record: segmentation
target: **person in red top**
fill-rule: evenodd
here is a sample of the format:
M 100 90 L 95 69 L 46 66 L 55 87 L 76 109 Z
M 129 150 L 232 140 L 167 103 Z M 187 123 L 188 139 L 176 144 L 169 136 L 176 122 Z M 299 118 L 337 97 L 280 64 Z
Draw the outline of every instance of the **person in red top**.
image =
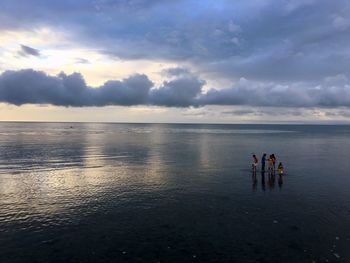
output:
M 258 159 L 255 154 L 253 154 L 252 167 L 253 172 L 256 172 L 256 168 L 258 164 Z
M 273 154 L 271 155 L 273 164 L 273 169 L 275 172 L 276 168 L 276 159 L 275 154 Z
M 272 155 L 270 155 L 268 161 L 269 167 L 268 165 L 268 170 L 269 172 L 273 172 L 274 171 L 273 164 L 273 160 L 274 160 Z

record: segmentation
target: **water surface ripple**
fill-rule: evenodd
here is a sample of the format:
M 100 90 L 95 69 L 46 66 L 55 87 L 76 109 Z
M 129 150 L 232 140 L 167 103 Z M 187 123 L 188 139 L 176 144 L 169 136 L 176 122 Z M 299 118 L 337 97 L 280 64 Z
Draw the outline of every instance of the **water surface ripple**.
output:
M 0 123 L 0 262 L 85 262 L 314 262 L 350 262 L 350 175 L 350 126 L 258 125 L 202 125 L 59 123 Z M 285 163 L 286 175 L 281 177 L 258 173 L 255 178 L 250 171 L 250 155 L 255 152 L 260 157 L 263 151 L 276 154 L 279 161 Z

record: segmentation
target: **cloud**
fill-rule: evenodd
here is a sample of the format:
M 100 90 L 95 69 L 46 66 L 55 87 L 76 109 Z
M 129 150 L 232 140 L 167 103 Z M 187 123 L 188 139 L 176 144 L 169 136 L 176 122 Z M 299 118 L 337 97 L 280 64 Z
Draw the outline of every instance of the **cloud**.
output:
M 229 31 L 232 32 L 241 32 L 241 27 L 233 22 L 234 21 L 230 21 L 228 27 Z
M 76 58 L 75 61 L 75 63 L 80 64 L 90 64 L 90 61 L 84 58 Z
M 201 93 L 203 85 L 205 84 L 205 82 L 195 77 L 184 77 L 186 78 L 181 78 L 170 81 L 165 81 L 161 87 L 157 89 L 150 90 L 150 100 L 151 104 L 163 106 L 183 107 L 194 106 L 196 105 L 196 97 Z
M 174 68 L 169 68 L 162 70 L 161 75 L 168 77 L 175 77 L 182 76 L 191 75 L 191 73 L 189 69 L 181 67 L 172 67 Z
M 29 104 L 51 104 L 53 105 L 79 107 L 90 106 L 122 105 L 126 106 L 142 104 L 147 104 L 148 93 L 153 84 L 145 75 L 134 75 L 120 81 L 110 80 L 98 88 L 94 88 L 87 86 L 82 76 L 78 73 L 68 75 L 61 73 L 56 76 L 50 76 L 40 71 L 28 70 L 6 71 L 0 75 L 0 101 L 16 105 Z
M 227 115 L 233 115 L 240 116 L 253 114 L 251 115 L 257 115 L 257 111 L 249 109 L 240 109 L 238 110 L 224 111 L 220 114 Z
M 350 84 L 348 80 L 340 84 L 338 76 L 333 78 L 327 78 L 321 82 L 312 84 L 308 83 L 296 83 L 283 85 L 275 83 L 264 83 L 240 79 L 238 83 L 233 87 L 224 89 L 210 89 L 207 93 L 202 95 L 198 100 L 199 105 L 245 105 L 271 107 L 342 107 L 340 106 L 350 107 Z
M 20 52 L 19 50 L 18 54 L 25 57 L 29 56 L 33 56 L 38 57 L 40 56 L 40 51 L 31 47 L 23 45 L 19 45 L 21 46 Z
M 96 106 L 119 105 L 125 106 L 138 105 L 155 105 L 173 107 L 187 107 L 193 105 L 196 96 L 200 94 L 204 82 L 194 77 L 183 77 L 168 81 L 164 81 L 160 87 L 151 89 L 153 84 L 146 75 L 137 74 L 122 80 L 109 80 L 99 87 L 94 88 L 87 86 L 81 74 L 77 73 L 67 75 L 63 72 L 56 76 L 50 76 L 41 71 L 29 70 L 10 71 L 6 71 L 0 75 L 0 102 L 4 102 L 17 105 L 28 104 L 49 104 L 63 106 L 81 107 L 88 106 Z
M 350 61 L 349 57 L 350 25 L 348 17 L 350 10 L 350 2 L 345 0 L 334 1 L 320 0 L 250 1 L 204 0 L 199 2 L 195 0 L 182 1 L 136 0 L 111 1 L 107 0 L 46 1 L 38 0 L 29 1 L 13 0 L 2 0 L 0 6 L 0 28 L 12 30 L 30 30 L 47 27 L 64 31 L 68 42 L 84 48 L 90 48 L 122 60 L 133 60 L 144 59 L 164 61 L 185 61 L 187 65 L 218 78 L 237 79 L 241 77 L 264 81 L 313 81 L 330 75 L 343 74 L 349 76 Z
M 350 28 L 350 19 L 345 18 L 341 16 L 335 16 L 333 20 L 333 25 L 337 30 L 344 31 Z
M 304 112 L 308 112 L 308 109 L 292 108 L 293 109 L 287 108 L 283 108 L 281 111 L 281 108 L 273 108 L 275 107 L 269 108 L 261 108 L 247 109 L 246 107 L 248 106 L 244 106 L 245 108 L 228 111 L 224 111 L 220 114 L 226 115 L 243 116 L 247 116 L 247 115 L 260 117 L 263 116 L 279 116 L 277 117 L 286 116 L 302 116 Z
M 152 105 L 168 107 L 197 107 L 209 105 L 244 105 L 258 107 L 271 107 L 312 108 L 316 107 L 327 108 L 334 108 L 341 107 L 350 108 L 350 83 L 347 77 L 343 75 L 332 76 L 311 85 L 309 82 L 298 82 L 283 85 L 271 82 L 262 83 L 245 79 L 241 79 L 231 87 L 220 89 L 210 89 L 205 93 L 202 88 L 207 82 L 191 74 L 164 81 L 159 87 L 155 87 L 153 83 L 146 75 L 136 74 L 122 80 L 110 80 L 98 87 L 91 87 L 86 84 L 82 75 L 78 73 L 68 75 L 63 72 L 56 76 L 51 76 L 41 71 L 28 70 L 6 71 L 0 75 L 0 102 L 18 105 L 27 104 L 47 104 L 76 107 L 95 106 L 118 105 L 126 106 L 137 105 Z M 260 114 L 265 112 L 248 109 L 249 112 L 236 111 L 230 113 L 239 115 L 246 114 Z
M 340 117 L 338 116 L 348 118 L 350 117 L 350 111 L 348 110 L 341 110 L 337 111 L 329 111 L 325 112 L 325 116 L 330 117 Z

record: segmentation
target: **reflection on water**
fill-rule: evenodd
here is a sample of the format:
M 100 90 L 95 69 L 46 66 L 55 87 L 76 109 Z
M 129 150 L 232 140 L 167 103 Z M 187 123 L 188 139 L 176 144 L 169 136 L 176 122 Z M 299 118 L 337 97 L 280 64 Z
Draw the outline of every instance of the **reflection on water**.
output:
M 282 187 L 284 178 L 283 177 L 285 176 L 278 174 L 277 176 L 275 172 L 265 172 L 263 171 L 259 174 L 261 174 L 260 181 L 261 179 L 261 190 L 264 191 L 266 190 L 265 175 L 266 174 L 268 180 L 267 182 L 268 188 L 269 190 L 273 190 L 275 187 L 276 181 L 277 179 L 277 182 L 279 190 L 282 190 Z M 252 186 L 254 191 L 258 190 L 258 180 L 257 172 L 253 172 L 252 175 Z
M 47 123 L 0 123 L 0 262 L 22 262 L 29 258 L 36 262 L 93 261 L 156 261 L 177 262 L 200 261 L 229 262 L 234 261 L 259 262 L 279 262 L 346 261 L 350 259 L 349 251 L 350 213 L 349 170 L 350 128 L 346 126 L 219 125 L 83 124 Z M 282 176 L 272 173 L 251 173 L 249 161 L 252 153 L 275 152 L 286 167 L 288 173 Z
M 278 184 L 280 188 L 282 188 L 283 182 L 283 175 L 279 174 L 278 177 Z

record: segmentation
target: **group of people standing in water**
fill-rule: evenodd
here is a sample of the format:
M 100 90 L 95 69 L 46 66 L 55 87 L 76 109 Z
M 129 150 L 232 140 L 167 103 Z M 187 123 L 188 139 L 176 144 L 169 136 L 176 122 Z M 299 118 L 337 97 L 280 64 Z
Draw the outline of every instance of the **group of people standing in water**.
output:
M 266 160 L 268 163 L 268 170 L 266 170 L 270 173 L 274 173 L 276 170 L 276 159 L 277 161 L 275 154 L 270 154 L 268 159 L 266 153 L 263 153 L 263 155 L 261 159 L 261 172 L 266 172 L 265 168 L 266 166 Z M 253 153 L 252 168 L 253 173 L 256 173 L 259 161 L 256 155 L 254 154 Z M 284 172 L 284 168 L 282 163 L 280 162 L 277 168 L 278 169 L 278 173 L 279 175 L 283 175 Z

